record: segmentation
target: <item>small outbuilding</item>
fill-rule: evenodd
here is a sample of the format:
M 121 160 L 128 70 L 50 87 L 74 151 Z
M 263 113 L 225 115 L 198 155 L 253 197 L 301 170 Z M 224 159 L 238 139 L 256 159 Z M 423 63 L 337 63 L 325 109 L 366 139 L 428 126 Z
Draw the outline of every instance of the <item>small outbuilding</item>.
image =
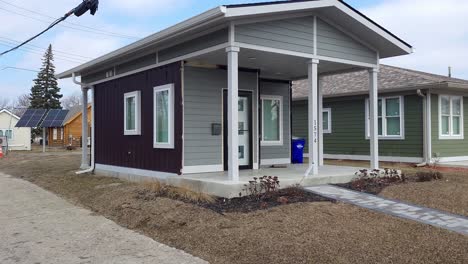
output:
M 19 128 L 15 127 L 21 117 L 19 117 L 8 110 L 2 109 L 0 112 L 0 138 L 5 139 L 6 143 L 3 143 L 8 149 L 13 151 L 22 150 L 31 150 L 31 128 Z
M 69 110 L 67 115 L 60 127 L 52 127 L 48 128 L 48 140 L 49 146 L 54 147 L 68 147 L 66 146 L 81 147 L 82 145 L 82 106 L 78 105 L 73 107 Z M 88 126 L 87 124 L 88 135 L 90 135 L 91 127 L 91 104 L 88 104 L 87 112 L 88 116 Z M 88 144 L 91 140 L 87 140 Z

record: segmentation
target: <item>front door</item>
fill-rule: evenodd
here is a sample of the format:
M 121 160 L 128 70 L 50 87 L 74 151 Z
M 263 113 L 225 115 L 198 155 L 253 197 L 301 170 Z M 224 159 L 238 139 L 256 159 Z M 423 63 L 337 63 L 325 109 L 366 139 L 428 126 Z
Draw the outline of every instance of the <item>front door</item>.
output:
M 239 91 L 238 108 L 238 132 L 239 146 L 238 150 L 239 164 L 239 169 L 252 169 L 252 109 L 252 94 L 253 93 L 249 92 Z M 227 92 L 225 89 L 223 98 L 224 112 L 224 130 L 224 169 L 227 170 L 228 168 L 228 136 L 227 99 Z

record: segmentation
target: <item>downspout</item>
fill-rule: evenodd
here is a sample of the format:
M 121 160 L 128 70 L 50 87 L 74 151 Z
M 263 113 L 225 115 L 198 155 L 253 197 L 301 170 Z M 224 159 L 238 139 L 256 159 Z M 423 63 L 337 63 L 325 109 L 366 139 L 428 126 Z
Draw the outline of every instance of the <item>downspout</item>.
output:
M 428 97 L 425 95 L 423 93 L 419 88 L 417 91 L 418 96 L 422 98 L 423 102 L 423 150 L 424 162 L 416 165 L 416 167 L 422 167 L 427 166 L 429 162 L 428 149 L 427 141 L 428 137 L 427 124 L 427 115 L 428 117 L 427 108 L 427 103 Z
M 91 167 L 87 169 L 76 172 L 77 175 L 94 172 L 95 168 L 95 147 L 94 140 L 95 142 L 94 135 L 95 126 L 94 124 L 95 120 L 94 113 L 94 86 L 89 86 L 91 90 L 92 96 L 91 116 L 91 129 L 92 127 L 91 136 Z M 80 85 L 83 89 L 87 89 L 88 85 L 84 83 L 78 81 L 77 82 L 75 73 L 72 73 L 72 79 L 75 84 Z M 86 147 L 87 149 L 87 145 L 83 144 L 82 148 Z M 86 115 L 87 117 L 87 101 L 86 104 Z M 87 122 L 86 124 L 86 130 L 87 128 Z M 84 124 L 81 125 L 84 126 Z

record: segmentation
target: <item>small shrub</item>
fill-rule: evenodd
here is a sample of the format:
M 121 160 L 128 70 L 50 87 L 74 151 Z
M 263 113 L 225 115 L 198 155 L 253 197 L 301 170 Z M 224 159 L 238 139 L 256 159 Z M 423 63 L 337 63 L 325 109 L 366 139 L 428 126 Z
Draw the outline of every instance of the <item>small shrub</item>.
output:
M 255 177 L 249 183 L 244 185 L 245 189 L 243 189 L 247 195 L 254 199 L 261 200 L 265 198 L 270 196 L 278 191 L 280 187 L 280 182 L 278 176 L 264 176 L 259 178 Z
M 441 172 L 432 170 L 430 171 L 420 171 L 416 173 L 416 181 L 421 182 L 428 182 L 434 180 L 439 180 L 443 179 L 443 175 Z
M 67 150 L 72 151 L 76 150 L 76 147 L 70 145 L 66 147 Z
M 375 193 L 376 194 L 380 192 L 384 188 L 392 184 L 407 182 L 406 176 L 398 170 L 386 168 L 382 170 L 375 169 L 370 171 L 366 169 L 360 170 L 356 173 L 357 177 L 349 185 L 351 189 L 363 192 Z

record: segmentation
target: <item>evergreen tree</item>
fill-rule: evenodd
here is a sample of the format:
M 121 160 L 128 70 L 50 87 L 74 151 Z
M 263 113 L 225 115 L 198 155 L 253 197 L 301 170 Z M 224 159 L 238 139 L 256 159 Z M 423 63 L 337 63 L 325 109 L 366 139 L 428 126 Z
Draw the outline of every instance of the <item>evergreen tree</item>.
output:
M 30 108 L 49 109 L 62 109 L 60 99 L 64 96 L 60 92 L 55 74 L 54 58 L 52 48 L 50 44 L 42 60 L 42 66 L 38 74 L 36 79 L 34 81 L 34 85 L 31 89 L 30 100 Z
M 49 46 L 43 57 L 42 61 L 42 65 L 36 79 L 34 79 L 34 84 L 32 88 L 29 96 L 30 102 L 29 108 L 34 109 L 62 109 L 60 100 L 63 96 L 60 92 L 55 74 L 54 58 L 51 44 Z M 32 137 L 34 138 L 37 136 L 42 134 L 42 128 L 37 128 L 32 130 Z

